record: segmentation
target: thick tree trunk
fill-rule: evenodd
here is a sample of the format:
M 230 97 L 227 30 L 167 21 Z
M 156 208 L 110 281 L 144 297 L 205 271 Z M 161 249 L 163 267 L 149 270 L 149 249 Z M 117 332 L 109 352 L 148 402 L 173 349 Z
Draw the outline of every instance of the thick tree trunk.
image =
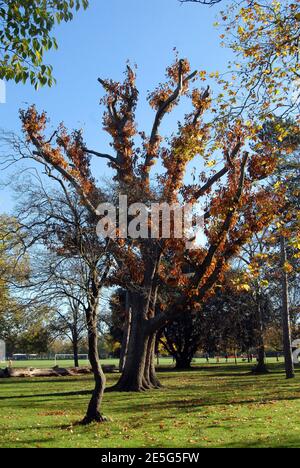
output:
M 286 246 L 285 238 L 282 235 L 281 240 L 281 249 L 282 283 L 282 315 L 283 337 L 283 343 L 285 360 L 285 364 L 286 378 L 291 379 L 295 377 L 294 365 L 293 361 L 292 350 L 291 327 L 290 315 L 289 310 L 289 294 L 288 275 L 285 269 L 285 265 L 287 261 Z
M 156 338 L 156 334 L 149 337 L 147 346 L 145 366 L 143 382 L 143 387 L 147 389 L 155 388 L 155 389 L 163 387 L 160 383 L 156 373 L 155 362 L 155 356 Z
M 257 350 L 258 357 L 257 358 L 257 364 L 254 369 L 253 372 L 256 374 L 264 374 L 268 373 L 268 371 L 265 360 L 266 358 L 265 349 L 264 345 L 261 345 Z
M 110 390 L 125 392 L 138 392 L 153 388 L 159 388 L 161 385 L 156 375 L 155 364 L 155 355 L 156 333 L 150 333 L 148 316 L 149 306 L 148 301 L 145 301 L 145 296 L 141 294 L 129 292 L 129 307 L 131 311 L 129 332 L 127 342 L 127 351 L 122 370 L 122 374 L 117 384 Z M 155 307 L 155 301 L 153 301 L 151 306 Z
M 257 301 L 257 339 L 256 337 L 257 343 L 257 364 L 253 370 L 254 374 L 267 374 L 268 372 L 265 359 L 266 359 L 265 347 L 264 342 L 264 332 L 262 312 L 261 307 L 260 299 L 258 296 Z
M 130 294 L 131 322 L 126 358 L 124 364 L 121 377 L 116 385 L 111 389 L 116 391 L 133 392 L 137 392 L 144 391 L 151 388 L 159 388 L 160 384 L 156 376 L 154 357 L 155 359 L 155 335 L 149 335 L 148 326 L 148 322 L 144 317 L 144 312 L 142 304 L 144 300 L 137 294 Z
M 91 366 L 94 376 L 95 383 L 95 387 L 88 407 L 86 415 L 82 423 L 87 425 L 93 422 L 103 422 L 107 419 L 101 415 L 100 410 L 105 387 L 106 380 L 99 360 L 98 343 L 97 321 L 93 313 L 87 313 L 88 334 L 89 354 L 89 358 Z
M 137 392 L 145 390 L 144 383 L 144 376 L 147 352 L 148 342 L 149 339 L 145 332 L 145 325 L 141 322 L 133 318 L 133 321 L 130 336 L 127 357 L 123 370 L 122 375 L 114 389 L 118 391 L 128 391 Z
M 131 324 L 128 342 L 127 354 L 124 364 L 122 374 L 117 384 L 111 389 L 118 391 L 131 391 L 136 392 L 145 390 L 143 385 L 147 351 L 149 337 L 146 332 L 147 321 L 144 317 L 144 313 L 142 303 L 142 297 L 138 294 L 130 293 L 130 297 L 129 301 L 131 310 Z
M 179 370 L 186 370 L 191 368 L 192 357 L 190 356 L 177 354 L 175 357 L 176 361 L 176 369 Z

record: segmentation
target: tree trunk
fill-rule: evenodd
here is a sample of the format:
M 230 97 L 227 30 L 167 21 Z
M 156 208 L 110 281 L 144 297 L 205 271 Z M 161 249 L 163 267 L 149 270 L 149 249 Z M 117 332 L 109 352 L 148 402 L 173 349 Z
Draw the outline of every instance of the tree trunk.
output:
M 94 376 L 95 383 L 95 387 L 88 407 L 86 415 L 82 423 L 86 425 L 95 422 L 103 422 L 107 419 L 101 415 L 100 410 L 105 387 L 106 380 L 99 360 L 98 343 L 97 321 L 96 317 L 96 313 L 88 312 L 87 314 L 88 334 L 89 354 L 89 358 L 91 366 Z
M 74 362 L 74 366 L 75 368 L 79 368 L 78 348 L 78 338 L 77 333 L 74 333 L 73 338 L 72 344 L 73 346 Z
M 147 327 L 148 323 L 143 308 L 143 298 L 138 294 L 130 293 L 131 323 L 126 357 L 121 376 L 118 382 L 111 390 L 129 392 L 137 392 L 144 391 L 151 388 L 158 388 L 161 386 L 156 375 L 155 366 L 155 346 L 156 334 L 150 335 Z
M 124 328 L 124 330 L 122 342 L 120 355 L 119 370 L 122 373 L 126 362 L 128 350 L 130 334 L 131 330 L 132 312 L 130 307 L 128 311 Z
M 144 372 L 143 387 L 147 389 L 155 388 L 155 389 L 163 387 L 160 383 L 156 373 L 155 362 L 155 357 L 156 337 L 156 333 L 155 335 L 150 336 L 148 340 L 146 355 L 145 368 Z
M 283 337 L 283 344 L 285 360 L 285 364 L 286 378 L 291 379 L 295 377 L 294 365 L 293 361 L 292 350 L 291 327 L 290 319 L 289 306 L 289 294 L 288 275 L 285 269 L 285 265 L 287 261 L 286 245 L 285 238 L 281 235 L 281 255 L 282 277 L 282 315 Z
M 257 333 L 256 331 L 257 339 L 256 337 L 257 345 L 257 364 L 253 370 L 253 373 L 258 374 L 266 374 L 269 372 L 268 371 L 265 360 L 266 357 L 264 341 L 264 333 L 263 320 L 261 306 L 260 297 L 257 297 Z
M 257 360 L 257 364 L 254 369 L 254 373 L 257 374 L 264 374 L 268 373 L 268 371 L 265 360 L 266 356 L 265 352 L 265 348 L 264 345 L 261 345 L 257 350 L 258 355 Z
M 131 328 L 129 337 L 127 354 L 123 369 L 122 375 L 113 390 L 120 391 L 131 391 L 136 392 L 145 390 L 143 383 L 149 337 L 146 332 L 146 327 L 147 321 L 144 319 L 143 312 L 140 307 L 138 300 L 135 300 L 132 306 Z
M 137 392 L 144 391 L 151 388 L 159 388 L 161 385 L 156 375 L 155 364 L 155 354 L 156 334 L 150 331 L 148 315 L 149 309 L 149 304 L 144 295 L 139 293 L 129 292 L 129 305 L 131 312 L 131 324 L 129 334 L 126 358 L 123 367 L 122 374 L 117 384 L 111 388 L 112 391 L 131 392 Z M 155 305 L 155 300 L 152 304 L 153 308 Z
M 192 357 L 190 356 L 178 354 L 177 353 L 175 357 L 176 361 L 176 369 L 179 370 L 187 370 L 191 368 Z

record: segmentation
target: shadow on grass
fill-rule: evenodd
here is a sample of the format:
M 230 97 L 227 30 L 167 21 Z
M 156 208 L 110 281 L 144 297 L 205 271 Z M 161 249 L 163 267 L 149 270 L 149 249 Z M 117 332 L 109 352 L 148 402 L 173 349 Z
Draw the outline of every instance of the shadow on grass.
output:
M 83 390 L 85 391 L 80 391 L 64 392 L 58 393 L 54 392 L 45 394 L 40 394 L 20 395 L 15 395 L 3 397 L 0 397 L 1 402 L 2 401 L 6 400 L 23 399 L 40 398 L 47 397 L 63 397 L 80 396 L 84 396 L 91 395 L 92 391 L 93 390 Z
M 210 373 L 210 376 L 217 376 L 217 375 L 226 377 L 231 376 L 235 376 L 254 375 L 253 370 L 255 367 L 255 362 L 249 364 L 243 364 L 233 365 L 229 366 L 225 364 L 215 364 L 203 366 L 193 366 L 189 369 L 177 369 L 171 366 L 159 367 L 156 369 L 158 373 L 172 373 L 177 375 L 180 374 L 190 374 L 202 372 L 205 373 Z M 267 365 L 270 374 L 277 374 L 284 373 L 284 365 L 281 363 L 271 363 Z M 258 376 L 261 374 L 257 374 Z
M 0 390 L 2 385 L 7 385 L 11 384 L 15 385 L 28 384 L 32 385 L 33 384 L 47 384 L 51 383 L 56 384 L 61 384 L 79 382 L 86 382 L 90 379 L 92 379 L 92 375 L 85 378 L 78 378 L 75 376 L 73 377 L 67 377 L 69 378 L 63 377 L 52 377 L 44 379 L 41 379 L 37 377 L 31 379 L 17 378 L 10 378 L 0 379 Z
M 35 429 L 44 430 L 57 430 L 68 431 L 76 427 L 85 427 L 83 426 L 82 426 L 80 421 L 74 421 L 76 422 L 71 421 L 73 422 L 69 424 L 58 424 L 48 425 L 50 424 L 44 425 L 40 424 L 36 427 L 31 426 L 30 429 L 32 429 L 37 430 Z M 23 432 L 25 428 L 23 427 L 14 427 L 13 430 L 17 432 Z M 49 417 L 52 415 L 44 415 Z M 48 442 L 48 438 L 46 441 Z M 56 439 L 51 439 L 54 440 Z
M 192 408 L 196 409 L 217 406 L 224 406 L 229 405 L 233 406 L 252 405 L 260 405 L 262 406 L 270 404 L 274 404 L 274 402 L 287 401 L 296 401 L 300 400 L 300 394 L 299 397 L 295 396 L 291 397 L 277 397 L 257 399 L 246 399 L 244 400 L 240 399 L 230 400 L 230 398 L 218 401 L 209 401 L 209 398 L 205 399 L 196 398 L 192 398 L 188 400 L 183 400 L 177 399 L 155 403 L 151 399 L 148 403 L 145 399 L 143 403 L 136 402 L 132 405 L 128 404 L 126 406 L 126 411 L 144 411 L 148 406 L 151 411 L 155 410 L 159 411 L 168 409 L 172 410 L 176 410 L 180 409 L 184 411 L 189 410 Z
M 278 440 L 278 437 L 269 437 L 264 439 L 252 441 L 238 441 L 230 443 L 226 443 L 226 446 L 222 445 L 216 445 L 215 448 L 246 448 L 250 449 L 265 448 L 299 448 L 300 442 L 300 437 L 296 438 L 292 436 L 290 436 L 283 438 L 281 436 L 281 440 Z
M 51 443 L 51 446 L 55 447 L 55 443 L 57 443 L 57 439 L 55 438 L 49 438 L 45 439 L 27 439 L 20 441 L 13 441 L 13 444 L 9 443 L 8 448 L 40 448 L 42 444 L 47 444 L 47 448 Z

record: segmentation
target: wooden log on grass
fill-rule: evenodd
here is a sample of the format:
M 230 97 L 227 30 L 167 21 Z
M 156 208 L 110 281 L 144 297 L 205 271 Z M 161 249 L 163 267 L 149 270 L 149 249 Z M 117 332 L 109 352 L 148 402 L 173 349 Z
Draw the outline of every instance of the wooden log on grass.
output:
M 80 369 L 72 368 L 69 369 L 56 367 L 54 368 L 47 368 L 43 369 L 31 368 L 7 368 L 0 373 L 0 377 L 5 378 L 38 378 L 42 377 L 46 378 L 55 377 L 63 377 L 81 375 L 87 375 L 91 373 L 91 370 L 88 368 L 78 368 Z
M 92 373 L 91 369 L 89 367 L 73 368 L 62 368 L 58 367 L 50 368 L 16 368 L 10 367 L 0 371 L 0 378 L 38 378 L 42 377 L 46 378 L 57 377 L 62 377 L 84 375 L 88 375 Z M 113 365 L 102 366 L 105 373 L 113 373 L 117 371 L 117 367 Z

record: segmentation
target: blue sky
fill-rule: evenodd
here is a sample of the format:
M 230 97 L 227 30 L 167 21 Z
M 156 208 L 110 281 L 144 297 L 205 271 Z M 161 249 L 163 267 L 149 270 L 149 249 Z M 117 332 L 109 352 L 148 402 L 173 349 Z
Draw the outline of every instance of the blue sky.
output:
M 224 70 L 229 59 L 229 52 L 220 47 L 219 31 L 213 26 L 219 10 L 218 6 L 210 8 L 196 4 L 181 5 L 177 0 L 90 0 L 90 6 L 87 11 L 78 13 L 72 23 L 59 25 L 55 32 L 59 45 L 59 50 L 48 54 L 47 59 L 53 66 L 57 84 L 53 89 L 44 88 L 36 92 L 28 85 L 8 83 L 6 91 L 7 101 L 6 105 L 0 104 L 0 127 L 19 133 L 18 109 L 33 103 L 41 110 L 46 110 L 53 126 L 62 120 L 68 128 L 83 128 L 88 147 L 101 151 L 109 151 L 109 140 L 102 130 L 101 123 L 101 109 L 98 105 L 102 90 L 97 81 L 98 76 L 121 79 L 127 60 L 138 65 L 138 85 L 140 92 L 140 102 L 137 114 L 138 118 L 139 130 L 149 130 L 153 117 L 153 112 L 145 101 L 148 90 L 152 90 L 164 77 L 164 70 L 173 60 L 175 46 L 182 57 L 188 57 L 195 69 L 211 71 Z M 0 211 L 12 211 L 13 205 L 10 189 L 0 190 Z M 184 105 L 175 115 L 165 122 L 164 131 L 171 131 L 174 127 L 174 121 L 185 113 Z M 97 160 L 94 168 L 100 177 L 106 173 L 105 164 Z M 0 180 L 4 179 L 5 175 L 1 173 Z

